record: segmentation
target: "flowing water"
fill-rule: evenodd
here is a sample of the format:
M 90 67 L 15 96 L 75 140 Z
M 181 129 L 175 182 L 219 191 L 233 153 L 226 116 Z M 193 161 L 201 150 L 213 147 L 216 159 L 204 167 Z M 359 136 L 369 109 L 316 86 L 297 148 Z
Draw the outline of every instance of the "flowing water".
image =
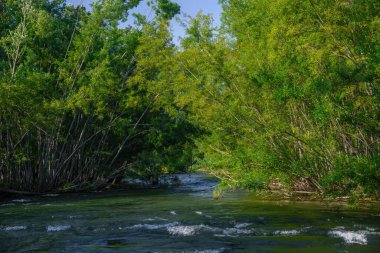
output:
M 357 210 L 316 203 L 303 203 L 267 201 L 258 200 L 253 194 L 242 192 L 227 193 L 221 200 L 212 200 L 212 194 L 216 181 L 212 179 L 207 179 L 199 175 L 181 175 L 182 185 L 165 189 L 146 189 L 99 193 L 56 195 L 16 198 L 0 203 L 0 252 L 170 252 L 218 253 L 225 252 L 380 252 L 380 207 L 376 206 L 372 209 Z

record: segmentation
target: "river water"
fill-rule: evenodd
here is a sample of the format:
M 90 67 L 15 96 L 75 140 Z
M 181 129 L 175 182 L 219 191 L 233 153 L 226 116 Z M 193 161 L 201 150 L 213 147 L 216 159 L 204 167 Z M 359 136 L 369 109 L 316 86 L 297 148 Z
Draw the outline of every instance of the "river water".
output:
M 183 184 L 165 189 L 144 189 L 113 192 L 80 194 L 48 195 L 37 197 L 26 197 L 11 199 L 0 203 L 0 252 L 158 252 L 214 253 L 225 252 L 380 252 L 380 207 L 376 206 L 371 209 L 356 210 L 317 203 L 299 203 L 279 201 L 264 201 L 247 192 L 238 192 L 228 193 L 219 200 L 212 200 L 212 192 L 217 182 L 201 174 L 179 176 Z

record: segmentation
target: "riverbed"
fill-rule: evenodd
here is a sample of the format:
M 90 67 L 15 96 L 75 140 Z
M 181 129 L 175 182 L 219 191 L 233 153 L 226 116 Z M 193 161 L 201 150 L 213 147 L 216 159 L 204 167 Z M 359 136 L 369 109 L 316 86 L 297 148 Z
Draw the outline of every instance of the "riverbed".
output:
M 317 202 L 269 201 L 261 200 L 251 193 L 240 191 L 226 193 L 218 200 L 213 199 L 212 193 L 218 181 L 200 174 L 178 176 L 182 184 L 159 189 L 134 189 L 106 192 L 56 195 L 51 193 L 43 196 L 13 198 L 0 203 L 0 252 L 164 252 L 209 253 L 234 252 L 380 252 L 380 207 L 353 209 L 338 205 L 329 205 Z

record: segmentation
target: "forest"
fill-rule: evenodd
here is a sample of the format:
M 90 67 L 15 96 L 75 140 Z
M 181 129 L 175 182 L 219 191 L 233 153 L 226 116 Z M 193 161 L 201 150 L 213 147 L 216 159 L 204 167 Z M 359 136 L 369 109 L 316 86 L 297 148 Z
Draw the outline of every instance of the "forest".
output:
M 220 189 L 244 188 L 254 191 L 278 192 L 282 194 L 305 193 L 321 197 L 344 197 L 380 199 L 380 4 L 377 0 L 220 0 L 223 10 L 221 27 L 214 27 L 211 15 L 200 14 L 185 21 L 186 33 L 178 45 L 174 44 L 170 21 L 182 12 L 179 5 L 169 0 L 148 1 L 155 14 L 153 18 L 131 13 L 141 0 L 98 0 L 93 2 L 91 10 L 68 4 L 63 0 L 0 0 L 0 191 L 31 192 L 37 193 L 91 189 L 101 189 L 117 183 L 126 175 L 141 178 L 157 184 L 162 173 L 204 171 L 221 179 Z M 134 25 L 124 25 L 130 19 L 135 19 Z

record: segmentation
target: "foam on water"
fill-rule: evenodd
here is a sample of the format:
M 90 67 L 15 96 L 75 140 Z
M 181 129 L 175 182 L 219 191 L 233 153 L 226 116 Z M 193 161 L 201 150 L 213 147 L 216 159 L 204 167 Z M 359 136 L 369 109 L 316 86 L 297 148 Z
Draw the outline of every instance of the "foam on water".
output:
M 0 227 L 0 230 L 5 231 L 15 231 L 24 230 L 28 227 L 24 226 L 8 226 L 4 227 Z
M 300 231 L 296 230 L 288 230 L 280 231 L 278 230 L 276 231 L 272 234 L 277 235 L 296 235 L 300 234 Z
M 201 225 L 180 226 L 176 226 L 168 227 L 167 230 L 171 235 L 182 236 L 191 236 L 197 234 L 201 231 L 210 231 L 215 232 L 220 230 L 221 229 L 211 227 L 206 225 L 201 224 Z
M 367 243 L 367 239 L 365 234 L 359 231 L 360 232 L 346 231 L 342 231 L 338 230 L 336 231 L 331 231 L 330 230 L 329 235 L 336 237 L 339 237 L 343 239 L 347 244 L 357 244 L 366 245 Z
M 170 214 L 172 215 L 176 215 L 178 214 L 174 211 L 170 211 Z
M 192 225 L 184 226 L 186 225 L 171 226 L 167 227 L 167 231 L 172 235 L 181 236 L 192 236 L 198 234 L 202 232 L 211 232 L 215 233 L 214 236 L 221 237 L 236 237 L 240 235 L 249 235 L 254 233 L 254 229 L 247 229 L 245 228 L 251 225 L 250 223 L 239 223 L 234 226 L 236 227 L 226 228 L 222 229 L 222 228 L 208 226 L 203 224 L 197 225 Z
M 152 221 L 156 221 L 156 219 L 154 218 L 146 218 L 148 219 L 143 219 L 143 221 L 148 222 Z
M 366 227 L 367 230 L 371 232 L 375 232 L 377 230 L 374 228 L 370 227 Z
M 67 225 L 62 225 L 50 226 L 51 225 L 47 226 L 47 231 L 50 232 L 54 232 L 63 231 L 67 230 L 71 228 L 71 226 Z
M 370 235 L 379 235 L 380 233 L 374 231 L 376 230 L 372 228 L 367 228 L 367 230 L 349 231 L 344 229 L 344 227 L 338 227 L 328 232 L 330 233 L 327 233 L 331 236 L 340 238 L 344 240 L 346 244 L 354 244 L 367 245 L 368 241 L 367 236 Z
M 253 224 L 251 223 L 237 223 L 237 225 L 236 223 L 234 227 L 237 228 L 245 228 Z
M 253 229 L 246 229 L 247 226 L 252 225 L 249 223 L 240 223 L 235 225 L 235 227 L 227 228 L 224 229 L 216 227 L 212 227 L 207 225 L 202 224 L 198 225 L 182 225 L 178 222 L 170 222 L 172 223 L 158 224 L 138 224 L 131 226 L 127 227 L 127 229 L 140 229 L 153 230 L 166 229 L 169 234 L 176 236 L 192 236 L 198 234 L 202 232 L 208 232 L 219 233 L 214 236 L 221 236 L 236 237 L 240 235 L 247 235 L 255 233 Z M 145 219 L 148 220 L 155 220 L 153 219 Z

